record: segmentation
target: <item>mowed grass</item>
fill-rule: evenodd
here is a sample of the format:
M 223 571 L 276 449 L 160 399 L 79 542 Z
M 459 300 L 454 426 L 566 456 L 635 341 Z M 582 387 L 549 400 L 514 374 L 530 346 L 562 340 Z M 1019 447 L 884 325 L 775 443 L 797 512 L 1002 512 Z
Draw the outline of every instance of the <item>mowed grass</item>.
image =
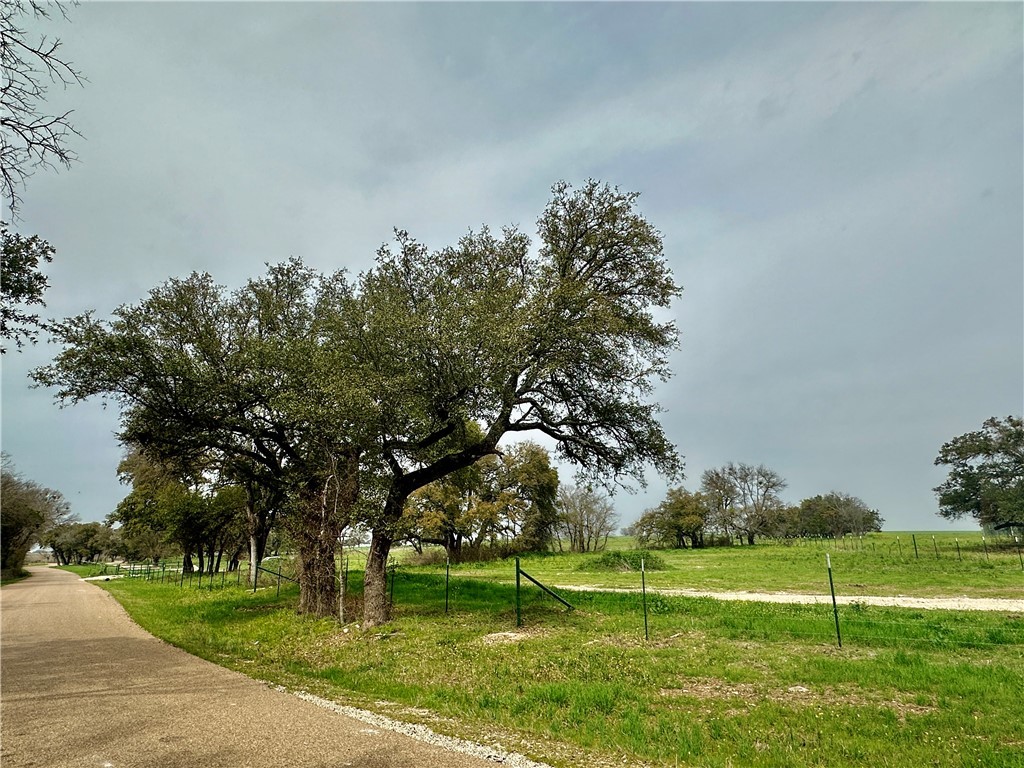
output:
M 1024 570 L 1016 547 L 1007 537 L 982 543 L 981 533 L 881 533 L 843 541 L 798 540 L 789 542 L 763 541 L 754 545 L 692 550 L 658 550 L 654 553 L 665 562 L 667 569 L 647 574 L 648 587 L 708 591 L 789 592 L 823 595 L 829 592 L 826 554 L 830 555 L 837 594 L 849 596 L 955 596 L 1024 598 Z M 573 586 L 587 585 L 610 588 L 640 588 L 640 575 L 635 571 L 598 571 L 589 567 L 594 555 L 530 556 L 522 558 L 522 567 L 544 583 Z M 452 572 L 461 576 L 504 583 L 514 582 L 514 565 L 509 561 L 452 565 Z M 626 549 L 634 545 L 631 539 L 620 537 L 609 542 L 609 550 Z M 443 572 L 443 563 L 431 569 L 436 573 Z M 407 551 L 399 559 L 414 560 Z M 918 541 L 916 557 L 912 540 Z
M 780 605 L 648 595 L 650 641 L 644 638 L 642 597 L 634 594 L 582 593 L 566 595 L 577 609 L 569 613 L 531 585 L 523 589 L 523 629 L 515 630 L 515 587 L 453 571 L 446 615 L 444 573 L 402 566 L 394 582 L 396 620 L 372 631 L 297 616 L 295 586 L 250 591 L 229 586 L 201 590 L 133 579 L 102 582 L 144 628 L 191 652 L 258 678 L 405 719 L 425 722 L 438 731 L 479 741 L 497 742 L 554 765 L 761 766 L 1024 766 L 1024 617 L 1012 614 L 888 609 L 855 605 L 840 609 L 844 648 L 837 648 L 831 606 Z M 358 597 L 361 573 L 350 573 L 352 590 Z

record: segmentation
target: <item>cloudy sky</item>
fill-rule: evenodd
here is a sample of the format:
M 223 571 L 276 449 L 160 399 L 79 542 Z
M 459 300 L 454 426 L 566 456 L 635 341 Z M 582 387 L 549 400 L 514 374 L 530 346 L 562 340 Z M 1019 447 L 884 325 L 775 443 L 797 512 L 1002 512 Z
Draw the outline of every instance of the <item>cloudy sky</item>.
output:
M 918 4 L 726 3 L 612 4 L 86 3 L 39 30 L 64 39 L 64 52 L 89 79 L 85 88 L 51 92 L 50 110 L 75 109 L 80 161 L 71 171 L 35 174 L 26 187 L 19 232 L 40 234 L 57 248 L 46 312 L 59 317 L 136 302 L 162 280 L 201 269 L 231 287 L 294 254 L 323 270 L 363 270 L 397 225 L 436 249 L 454 241 L 471 226 L 516 224 L 531 234 L 554 181 L 598 178 L 641 193 L 640 209 L 664 234 L 665 252 L 684 293 L 674 309 L 683 336 L 672 380 L 657 391 L 668 434 L 686 457 L 689 487 L 697 487 L 702 470 L 731 461 L 767 464 L 788 479 L 788 501 L 836 489 L 862 497 L 896 530 L 944 529 L 931 489 L 945 476 L 932 463 L 940 444 L 991 417 L 1022 413 L 1024 396 L 1024 71 L 1021 3 Z M 126 493 L 115 478 L 117 412 L 95 403 L 59 410 L 47 390 L 29 389 L 27 373 L 56 352 L 42 345 L 3 357 L 2 444 L 23 474 L 65 493 L 82 520 L 101 520 Z M 665 482 L 652 476 L 648 490 L 616 500 L 624 524 L 661 498 Z

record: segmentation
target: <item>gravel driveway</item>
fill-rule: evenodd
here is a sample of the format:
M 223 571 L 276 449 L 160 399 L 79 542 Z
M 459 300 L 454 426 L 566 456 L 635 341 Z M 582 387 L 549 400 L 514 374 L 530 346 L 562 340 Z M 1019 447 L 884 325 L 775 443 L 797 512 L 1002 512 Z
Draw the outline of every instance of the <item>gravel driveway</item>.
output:
M 339 713 L 326 702 L 287 693 L 195 657 L 154 638 L 136 625 L 108 593 L 68 572 L 47 568 L 32 568 L 32 577 L 0 589 L 0 761 L 4 768 L 61 767 L 239 768 L 251 766 L 386 768 L 440 766 L 447 768 L 482 768 L 496 765 L 539 766 L 521 757 L 435 735 L 420 726 L 408 726 L 354 710 L 360 720 Z M 392 728 L 406 730 L 420 739 L 395 732 Z
M 837 596 L 836 603 L 842 605 L 858 604 L 919 609 L 1008 612 L 1013 613 L 1024 613 L 1024 599 L 952 597 L 916 597 L 900 595 L 896 596 Z M 687 589 L 659 588 L 648 588 L 648 593 L 655 593 L 669 596 L 708 597 L 720 600 L 766 602 L 789 604 L 831 604 L 831 595 L 816 595 L 781 592 L 774 593 L 738 591 L 728 592 L 715 592 Z M 639 588 L 612 588 L 595 586 L 555 585 L 556 589 L 567 591 L 592 591 L 626 593 L 641 593 Z

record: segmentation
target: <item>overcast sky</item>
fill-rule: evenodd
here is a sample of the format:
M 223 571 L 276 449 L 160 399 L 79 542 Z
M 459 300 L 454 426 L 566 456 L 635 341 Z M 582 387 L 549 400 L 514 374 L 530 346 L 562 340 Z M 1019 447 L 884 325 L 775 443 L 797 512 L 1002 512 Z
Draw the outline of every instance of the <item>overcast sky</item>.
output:
M 895 530 L 945 529 L 931 489 L 945 477 L 932 463 L 942 443 L 995 417 L 1024 411 L 1024 71 L 1021 3 L 917 4 L 616 4 L 86 3 L 43 30 L 64 40 L 64 53 L 89 79 L 84 89 L 51 91 L 50 111 L 73 108 L 80 162 L 67 172 L 39 172 L 28 181 L 18 232 L 39 234 L 56 246 L 46 313 L 59 317 L 136 302 L 166 278 L 203 270 L 230 287 L 295 254 L 324 271 L 364 269 L 397 225 L 436 249 L 453 242 L 471 226 L 515 224 L 532 234 L 554 181 L 598 178 L 641 193 L 640 210 L 663 232 L 667 259 L 685 291 L 673 309 L 683 336 L 671 381 L 657 390 L 667 432 L 687 461 L 687 487 L 697 488 L 703 470 L 730 461 L 767 464 L 788 480 L 788 502 L 837 489 L 863 498 Z M 82 520 L 103 520 L 127 491 L 116 481 L 118 412 L 95 403 L 59 410 L 48 391 L 28 388 L 27 371 L 48 361 L 56 349 L 44 344 L 3 358 L 2 445 L 25 475 L 65 493 Z M 615 498 L 624 524 L 661 499 L 666 484 L 652 475 L 647 491 Z

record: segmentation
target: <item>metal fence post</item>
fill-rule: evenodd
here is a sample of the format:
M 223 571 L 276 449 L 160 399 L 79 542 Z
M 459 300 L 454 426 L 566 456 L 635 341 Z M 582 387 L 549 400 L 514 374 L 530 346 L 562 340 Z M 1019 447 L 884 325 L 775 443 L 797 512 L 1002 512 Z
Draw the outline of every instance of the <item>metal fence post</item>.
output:
M 521 599 L 520 592 L 521 588 L 520 573 L 520 559 L 515 557 L 516 577 L 516 598 L 515 602 L 516 608 L 516 627 L 522 627 L 521 610 Z
M 641 557 L 642 596 L 644 617 L 645 641 L 649 640 L 648 614 L 648 610 L 646 596 L 645 571 L 645 559 Z
M 826 554 L 826 560 L 828 572 L 830 588 L 832 599 L 837 637 L 838 647 L 842 648 L 839 618 L 835 593 L 830 555 Z

